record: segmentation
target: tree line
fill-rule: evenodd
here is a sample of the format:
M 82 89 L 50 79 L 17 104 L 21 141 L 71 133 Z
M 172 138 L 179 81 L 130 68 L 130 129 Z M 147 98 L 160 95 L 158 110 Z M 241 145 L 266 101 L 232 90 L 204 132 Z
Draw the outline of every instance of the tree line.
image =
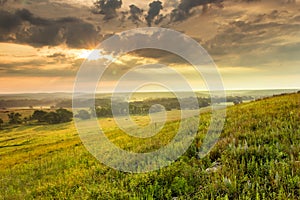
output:
M 73 116 L 72 112 L 67 110 L 67 109 L 60 108 L 55 111 L 48 112 L 41 110 L 35 110 L 33 114 L 31 116 L 22 118 L 22 114 L 21 114 L 17 112 L 12 112 L 8 114 L 7 113 L 8 119 L 8 124 L 12 125 L 15 124 L 19 124 L 31 122 L 45 123 L 50 124 L 56 124 L 68 122 L 72 121 Z M 3 126 L 4 122 L 0 117 L 0 126 Z
M 190 110 L 197 109 L 200 107 L 205 107 L 210 105 L 210 99 L 206 98 L 198 98 L 198 102 L 199 106 L 196 106 L 193 98 L 184 98 L 180 105 L 178 98 L 159 98 L 155 99 L 149 99 L 142 101 L 136 101 L 128 103 L 124 101 L 115 102 L 111 107 L 111 101 L 102 101 L 100 106 L 96 100 L 95 104 L 96 104 L 95 108 L 91 108 L 88 110 L 79 110 L 75 117 L 76 118 L 85 119 L 89 119 L 92 117 L 111 117 L 114 115 L 120 116 L 125 115 L 145 115 L 151 113 L 160 112 L 164 110 L 168 111 L 175 110 Z M 84 103 L 83 106 L 84 108 Z
M 72 121 L 73 115 L 74 114 L 70 111 L 60 108 L 62 109 L 57 109 L 55 112 L 51 111 L 52 112 L 48 112 L 41 110 L 35 110 L 32 116 L 30 117 L 34 120 L 36 120 L 41 123 L 41 122 L 45 122 L 49 124 L 55 124 L 68 122 Z

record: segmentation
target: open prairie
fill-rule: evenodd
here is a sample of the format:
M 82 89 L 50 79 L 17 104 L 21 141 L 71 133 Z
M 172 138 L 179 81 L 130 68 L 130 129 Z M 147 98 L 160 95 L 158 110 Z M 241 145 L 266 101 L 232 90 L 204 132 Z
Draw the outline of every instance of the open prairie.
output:
M 208 155 L 202 159 L 198 158 L 197 151 L 201 145 L 210 123 L 210 112 L 204 112 L 199 116 L 200 124 L 196 138 L 186 153 L 169 166 L 150 173 L 135 174 L 120 172 L 105 166 L 95 159 L 83 146 L 73 122 L 51 125 L 28 125 L 24 124 L 5 127 L 0 131 L 0 199 L 173 199 L 299 199 L 300 193 L 300 93 L 279 96 L 253 102 L 241 104 L 227 108 L 227 117 L 222 135 L 216 145 Z M 105 125 L 106 135 L 117 145 L 127 150 L 138 152 L 147 152 L 167 144 L 174 135 L 178 127 L 176 117 L 166 123 L 164 128 L 154 137 L 146 139 L 136 139 L 126 135 L 116 127 L 112 119 L 102 118 L 98 122 Z M 149 123 L 147 116 L 137 116 L 133 118 L 142 125 Z

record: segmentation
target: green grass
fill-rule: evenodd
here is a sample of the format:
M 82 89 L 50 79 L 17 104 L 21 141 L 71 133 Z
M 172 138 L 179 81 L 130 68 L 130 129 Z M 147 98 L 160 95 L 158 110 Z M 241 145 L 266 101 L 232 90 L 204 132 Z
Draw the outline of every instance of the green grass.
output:
M 12 112 L 19 113 L 22 115 L 21 118 L 27 117 L 28 118 L 33 114 L 34 110 L 35 109 L 6 109 L 4 110 L 0 110 L 0 117 L 5 123 L 9 123 L 7 122 L 9 121 L 8 114 Z M 50 109 L 46 109 L 44 110 L 50 111 Z
M 219 141 L 210 153 L 203 159 L 198 159 L 196 153 L 201 144 L 209 124 L 210 113 L 201 114 L 198 134 L 188 151 L 170 166 L 150 173 L 138 174 L 125 173 L 114 170 L 101 164 L 85 149 L 80 140 L 73 123 L 54 125 L 22 125 L 0 131 L 0 199 L 171 199 L 176 196 L 180 199 L 300 199 L 300 94 L 292 94 L 239 105 L 228 108 L 225 126 Z M 110 139 L 122 148 L 138 152 L 144 152 L 166 145 L 176 131 L 178 125 L 176 121 L 168 122 L 163 130 L 157 135 L 151 139 L 141 140 L 127 136 L 115 126 L 111 119 L 99 119 L 100 123 L 109 124 L 103 128 L 108 130 L 107 135 Z M 135 117 L 143 126 L 144 117 Z M 213 168 L 217 162 L 218 166 Z

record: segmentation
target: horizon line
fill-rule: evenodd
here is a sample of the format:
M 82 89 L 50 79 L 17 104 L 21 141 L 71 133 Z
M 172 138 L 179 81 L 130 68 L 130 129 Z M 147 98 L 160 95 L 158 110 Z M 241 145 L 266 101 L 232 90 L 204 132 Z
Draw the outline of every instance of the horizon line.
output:
M 75 92 L 73 91 L 45 91 L 35 92 L 29 91 L 27 92 L 7 92 L 1 93 L 0 91 L 0 95 L 13 95 L 32 94 L 62 94 L 66 93 L 68 94 L 72 94 Z M 248 89 L 250 88 L 244 89 L 240 89 L 234 88 L 236 89 L 224 89 L 225 93 L 227 91 L 265 91 L 270 90 L 268 91 L 275 90 L 300 90 L 300 88 L 266 88 Z M 173 92 L 171 91 L 155 90 L 157 91 L 137 91 L 133 93 L 151 93 L 155 92 L 160 93 L 164 93 Z M 115 93 L 111 91 L 107 91 L 105 92 L 97 92 L 94 94 L 110 94 Z M 193 92 L 210 92 L 210 90 L 193 90 Z M 125 91 L 123 92 L 117 92 L 120 93 L 129 93 L 132 91 Z M 189 91 L 184 91 L 178 90 L 175 92 L 191 92 Z M 83 94 L 89 94 L 91 93 L 80 92 Z M 216 91 L 224 91 L 222 90 L 213 90 Z

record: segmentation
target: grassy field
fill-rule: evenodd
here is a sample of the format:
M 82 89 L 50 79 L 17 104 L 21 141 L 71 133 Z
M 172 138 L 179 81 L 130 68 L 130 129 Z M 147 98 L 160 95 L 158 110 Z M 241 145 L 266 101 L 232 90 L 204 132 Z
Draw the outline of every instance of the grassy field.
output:
M 102 165 L 83 146 L 73 123 L 69 123 L 54 125 L 23 125 L 6 128 L 0 131 L 0 199 L 173 199 L 300 199 L 300 94 L 291 94 L 234 106 L 228 108 L 225 126 L 220 139 L 209 155 L 202 159 L 198 159 L 196 150 L 200 147 L 210 122 L 210 113 L 200 114 L 200 124 L 197 137 L 187 152 L 171 165 L 158 171 L 141 174 L 135 174 L 120 172 Z M 175 118 L 168 122 L 159 134 L 152 138 L 145 140 L 134 140 L 120 131 L 114 124 L 113 119 L 99 119 L 101 124 L 106 124 L 107 135 L 111 140 L 122 148 L 138 152 L 143 152 L 158 148 L 168 143 L 178 128 L 178 123 Z M 145 117 L 135 117 L 135 121 L 145 126 L 149 119 Z

